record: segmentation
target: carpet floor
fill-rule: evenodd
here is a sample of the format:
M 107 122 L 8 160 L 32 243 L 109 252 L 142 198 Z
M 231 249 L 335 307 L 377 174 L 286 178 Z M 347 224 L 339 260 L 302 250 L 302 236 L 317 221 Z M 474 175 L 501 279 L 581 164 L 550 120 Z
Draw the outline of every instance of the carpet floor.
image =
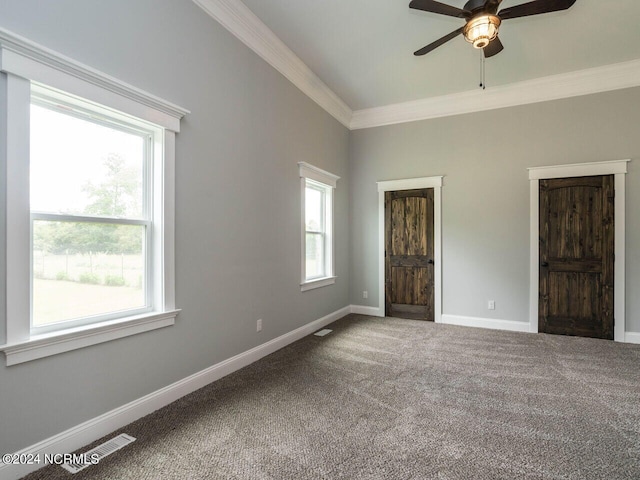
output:
M 97 444 L 122 432 L 137 437 L 137 441 L 74 476 L 57 466 L 49 466 L 26 477 L 30 480 L 81 479 L 296 479 L 577 479 L 640 479 L 640 346 L 593 339 L 475 329 L 410 320 L 350 315 L 330 325 L 334 332 L 324 337 L 309 336 L 163 408 L 100 440 Z

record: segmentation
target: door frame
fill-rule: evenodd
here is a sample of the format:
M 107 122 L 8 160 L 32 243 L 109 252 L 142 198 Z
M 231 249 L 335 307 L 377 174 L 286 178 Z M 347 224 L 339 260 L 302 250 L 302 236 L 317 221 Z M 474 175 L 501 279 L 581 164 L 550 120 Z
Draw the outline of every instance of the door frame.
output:
M 434 192 L 434 308 L 434 321 L 440 324 L 442 320 L 442 264 L 441 260 L 442 240 L 441 190 L 443 183 L 443 176 L 424 177 L 377 182 L 379 202 L 378 213 L 378 233 L 379 239 L 378 243 L 379 279 L 379 303 L 377 316 L 384 317 L 385 313 L 385 205 L 384 197 L 386 191 L 397 191 L 433 188 Z
M 615 193 L 614 213 L 615 217 L 615 241 L 614 252 L 615 256 L 614 271 L 614 342 L 625 342 L 625 176 L 627 172 L 627 165 L 630 160 L 623 160 L 538 167 L 528 168 L 530 184 L 530 310 L 529 316 L 530 332 L 538 333 L 539 273 L 539 180 L 544 179 L 608 175 L 614 175 L 615 181 L 614 189 Z

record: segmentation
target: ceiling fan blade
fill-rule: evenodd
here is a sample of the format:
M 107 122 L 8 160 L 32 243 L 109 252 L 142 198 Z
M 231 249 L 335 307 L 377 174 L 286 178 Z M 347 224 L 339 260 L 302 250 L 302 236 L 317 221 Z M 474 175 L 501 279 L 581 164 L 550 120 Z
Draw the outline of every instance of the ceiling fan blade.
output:
M 495 39 L 490 42 L 488 46 L 483 49 L 484 55 L 485 58 L 489 58 L 501 52 L 504 48 L 503 44 L 497 36 Z
M 529 16 L 569 9 L 577 0 L 538 0 L 501 10 L 497 15 L 503 20 Z
M 465 18 L 471 15 L 470 12 L 432 0 L 412 0 L 409 5 L 410 8 L 424 11 L 434 13 L 456 17 L 461 18 Z
M 459 35 L 463 32 L 464 26 L 458 29 L 428 45 L 414 52 L 414 55 L 419 56 L 424 55 L 454 38 Z

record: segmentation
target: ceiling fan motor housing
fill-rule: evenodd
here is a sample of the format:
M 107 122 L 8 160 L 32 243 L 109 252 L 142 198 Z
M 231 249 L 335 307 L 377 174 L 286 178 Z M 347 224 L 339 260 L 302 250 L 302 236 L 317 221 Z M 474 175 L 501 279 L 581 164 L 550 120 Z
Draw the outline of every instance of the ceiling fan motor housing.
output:
M 485 0 L 470 0 L 464 5 L 463 10 L 465 11 L 475 13 L 474 10 L 483 10 L 485 6 Z

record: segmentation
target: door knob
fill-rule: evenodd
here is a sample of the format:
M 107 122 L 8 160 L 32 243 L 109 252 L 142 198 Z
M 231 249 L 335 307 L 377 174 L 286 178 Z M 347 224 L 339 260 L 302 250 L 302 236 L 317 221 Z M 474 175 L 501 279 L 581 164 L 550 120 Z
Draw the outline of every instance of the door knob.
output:
M 428 262 L 428 264 L 432 264 L 430 265 L 434 264 L 434 261 L 431 259 L 429 259 Z
M 542 263 L 541 261 L 541 266 L 544 267 L 548 267 L 549 265 L 549 263 L 544 261 Z

